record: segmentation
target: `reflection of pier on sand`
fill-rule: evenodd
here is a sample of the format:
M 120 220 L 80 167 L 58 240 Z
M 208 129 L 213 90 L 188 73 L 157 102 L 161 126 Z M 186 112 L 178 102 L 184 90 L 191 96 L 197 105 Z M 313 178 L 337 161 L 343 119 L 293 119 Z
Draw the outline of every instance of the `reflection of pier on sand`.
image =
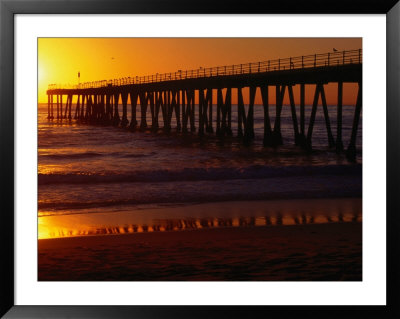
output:
M 229 202 L 202 204 L 183 205 L 176 207 L 133 207 L 127 211 L 117 211 L 105 213 L 79 214 L 43 216 L 39 218 L 39 238 L 67 237 L 76 236 L 141 233 L 148 232 L 163 232 L 233 227 L 278 226 L 315 224 L 334 223 L 350 223 L 361 222 L 361 199 L 314 199 L 312 200 L 273 201 L 245 202 Z M 160 216 L 171 216 L 168 218 L 160 218 Z

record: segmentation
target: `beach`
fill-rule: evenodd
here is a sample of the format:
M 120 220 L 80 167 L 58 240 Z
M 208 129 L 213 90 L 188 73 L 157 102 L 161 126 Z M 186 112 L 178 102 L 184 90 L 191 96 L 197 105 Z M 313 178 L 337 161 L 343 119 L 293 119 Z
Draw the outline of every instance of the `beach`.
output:
M 307 152 L 294 145 L 289 107 L 282 108 L 282 130 L 285 144 L 277 148 L 264 147 L 262 143 L 263 121 L 255 121 L 255 141 L 246 147 L 238 137 L 228 137 L 222 140 L 211 135 L 201 138 L 194 134 L 179 134 L 173 131 L 169 135 L 148 130 L 131 132 L 118 127 L 85 125 L 74 122 L 54 122 L 46 119 L 47 105 L 39 105 L 38 192 L 38 281 L 358 281 L 362 280 L 362 165 L 361 130 L 357 142 L 356 162 L 348 162 L 344 154 L 337 154 L 327 147 L 322 112 L 317 113 L 312 152 Z M 346 106 L 343 111 L 344 140 L 348 142 L 354 107 Z M 255 109 L 255 119 L 262 119 L 262 108 L 258 105 Z M 331 108 L 334 126 L 335 108 Z
M 110 235 L 39 240 L 39 249 L 38 256 L 39 264 L 38 281 L 180 281 L 184 280 L 191 281 L 244 281 L 248 280 L 265 281 L 362 281 L 362 262 L 361 223 L 334 223 L 329 224 L 270 227 L 266 226 L 242 228 L 208 229 L 188 231 L 130 234 L 126 235 Z
M 287 200 L 285 207 L 279 202 L 261 201 L 249 210 L 250 204 L 245 202 L 229 202 L 221 205 L 234 207 L 242 213 L 240 218 L 231 218 L 231 223 L 226 222 L 229 218 L 220 218 L 225 224 L 218 223 L 218 219 L 208 218 L 199 219 L 196 227 L 182 227 L 186 221 L 177 217 L 174 221 L 181 221 L 168 230 L 151 226 L 129 233 L 99 234 L 38 240 L 38 281 L 183 281 L 225 281 L 262 280 L 275 281 L 362 281 L 362 242 L 361 199 L 331 199 L 331 202 L 321 199 L 315 204 L 315 200 Z M 322 206 L 329 207 L 333 201 L 342 203 L 342 209 L 339 215 L 335 209 L 317 214 Z M 250 218 L 262 207 L 271 207 L 258 217 Z M 184 207 L 195 215 L 201 205 L 189 206 Z M 279 218 L 276 211 L 277 206 L 286 209 L 287 214 L 282 210 Z M 310 207 L 309 211 L 304 212 L 303 207 Z

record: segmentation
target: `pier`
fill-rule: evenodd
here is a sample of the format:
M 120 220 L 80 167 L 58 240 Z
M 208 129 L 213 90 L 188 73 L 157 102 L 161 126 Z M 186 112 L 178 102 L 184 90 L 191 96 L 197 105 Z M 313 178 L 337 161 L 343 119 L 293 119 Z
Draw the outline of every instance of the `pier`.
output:
M 327 134 L 327 145 L 340 153 L 345 150 L 349 159 L 355 158 L 356 148 L 356 140 L 362 105 L 362 49 L 294 57 L 251 63 L 185 70 L 169 73 L 84 83 L 74 86 L 50 85 L 47 91 L 48 99 L 48 120 L 75 119 L 81 123 L 119 126 L 133 131 L 150 129 L 154 131 L 163 130 L 168 133 L 173 129 L 184 134 L 190 132 L 203 136 L 214 133 L 221 138 L 235 134 L 247 144 L 254 140 L 254 113 L 256 93 L 258 89 L 262 99 L 264 131 L 263 145 L 273 147 L 282 145 L 281 116 L 285 95 L 289 98 L 295 144 L 307 150 L 312 150 L 312 138 L 317 110 L 322 107 Z M 345 147 L 342 140 L 343 121 L 342 123 L 343 83 L 357 83 L 358 89 L 349 144 Z M 337 83 L 337 117 L 336 134 L 332 131 L 325 91 L 325 84 Z M 305 90 L 307 86 L 315 87 L 312 108 L 306 124 L 305 103 Z M 232 99 L 233 89 L 237 90 L 237 132 L 232 132 Z M 269 87 L 274 87 L 276 104 L 270 105 Z M 249 91 L 249 103 L 244 102 L 243 93 L 245 89 Z M 295 97 L 293 89 L 297 84 L 301 87 L 299 96 Z M 216 118 L 213 118 L 213 100 L 216 96 Z M 271 111 L 275 111 L 275 122 L 271 123 L 270 116 Z M 130 103 L 132 118 L 128 119 L 128 99 Z M 148 111 L 151 116 L 151 123 L 146 122 Z M 172 118 L 176 119 L 176 127 L 172 127 Z M 122 103 L 122 115 L 118 107 Z

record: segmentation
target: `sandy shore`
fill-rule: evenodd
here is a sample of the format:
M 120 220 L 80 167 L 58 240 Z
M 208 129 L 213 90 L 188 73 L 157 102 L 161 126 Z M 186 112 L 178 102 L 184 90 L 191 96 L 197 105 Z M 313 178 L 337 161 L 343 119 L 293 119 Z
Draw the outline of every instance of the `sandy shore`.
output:
M 228 280 L 235 281 L 266 280 L 283 281 L 329 281 L 346 280 L 355 281 L 362 280 L 362 224 L 358 222 L 334 222 L 323 224 L 313 224 L 281 226 L 254 226 L 130 234 L 44 239 L 38 241 L 38 279 L 42 281 L 171 281 L 187 280 L 218 281 Z
M 232 201 L 197 203 L 164 204 L 116 207 L 89 212 L 85 210 L 75 210 L 73 214 L 67 211 L 59 215 L 54 213 L 48 216 L 41 216 L 38 221 L 39 239 L 59 237 L 129 233 L 178 230 L 195 230 L 203 228 L 215 228 L 229 226 L 294 225 L 298 224 L 361 221 L 362 217 L 362 198 L 319 198 L 317 199 L 265 200 L 253 201 Z

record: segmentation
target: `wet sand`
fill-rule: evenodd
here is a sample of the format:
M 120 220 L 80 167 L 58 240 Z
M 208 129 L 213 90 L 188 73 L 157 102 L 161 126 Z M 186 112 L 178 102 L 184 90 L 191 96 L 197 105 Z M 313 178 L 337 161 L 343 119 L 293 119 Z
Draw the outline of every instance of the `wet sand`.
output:
M 274 200 L 244 201 L 234 201 L 195 203 L 176 203 L 145 205 L 120 206 L 101 208 L 89 212 L 85 209 L 69 211 L 62 211 L 61 215 L 56 212 L 40 212 L 43 216 L 39 217 L 38 223 L 39 239 L 62 237 L 150 232 L 186 230 L 194 230 L 208 228 L 254 226 L 268 225 L 273 226 L 307 224 L 318 224 L 330 222 L 339 222 L 362 221 L 362 198 L 321 198 L 309 199 Z
M 318 224 L 236 227 L 147 233 L 42 239 L 38 241 L 38 280 L 43 281 L 219 281 L 362 281 L 362 223 L 357 221 Z

